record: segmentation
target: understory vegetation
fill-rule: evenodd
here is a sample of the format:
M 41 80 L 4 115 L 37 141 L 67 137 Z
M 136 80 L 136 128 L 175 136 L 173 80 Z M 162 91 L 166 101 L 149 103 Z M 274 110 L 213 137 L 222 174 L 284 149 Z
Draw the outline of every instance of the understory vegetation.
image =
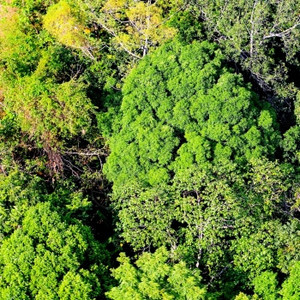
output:
M 160 300 L 235 299 L 300 300 L 300 57 L 300 0 L 188 0 L 0 0 L 0 299 L 70 299 Z

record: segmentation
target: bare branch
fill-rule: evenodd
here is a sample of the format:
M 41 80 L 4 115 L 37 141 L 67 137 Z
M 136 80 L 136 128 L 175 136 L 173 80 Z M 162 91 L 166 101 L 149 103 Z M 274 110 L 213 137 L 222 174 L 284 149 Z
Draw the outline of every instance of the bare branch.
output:
M 69 151 L 64 151 L 63 154 L 73 155 L 84 156 L 98 156 L 100 155 L 105 156 L 109 155 L 107 153 L 101 150 L 96 150 L 92 152 L 85 152 Z
M 116 33 L 105 25 L 98 17 L 97 19 L 97 23 L 110 34 L 114 37 L 117 37 Z M 141 57 L 135 54 L 128 49 L 122 42 L 118 41 L 118 43 L 121 47 L 124 50 L 129 54 L 134 57 L 138 59 L 142 58 Z
M 270 33 L 270 34 L 263 37 L 263 40 L 275 37 L 279 37 L 281 38 L 289 34 L 291 31 L 299 26 L 300 26 L 300 23 L 297 23 L 295 24 L 291 27 L 279 33 Z
M 124 50 L 129 54 L 134 57 L 138 59 L 141 59 L 141 57 L 135 54 L 125 47 L 123 43 L 119 41 L 120 42 L 118 42 L 122 49 Z
M 251 23 L 250 40 L 250 57 L 254 56 L 253 55 L 253 47 L 254 25 L 254 12 L 256 8 L 257 2 L 259 1 L 255 1 L 254 5 L 253 6 L 253 10 L 252 8 L 250 23 Z
M 85 55 L 93 60 L 97 60 L 96 59 L 93 55 L 89 50 L 87 47 L 82 47 L 80 48 L 81 50 Z

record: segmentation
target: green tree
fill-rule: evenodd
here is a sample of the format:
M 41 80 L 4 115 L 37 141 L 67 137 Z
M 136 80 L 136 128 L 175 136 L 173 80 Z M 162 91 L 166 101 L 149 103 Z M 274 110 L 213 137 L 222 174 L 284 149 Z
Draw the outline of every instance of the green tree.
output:
M 224 63 L 222 55 L 215 45 L 207 43 L 195 43 L 185 46 L 175 41 L 162 47 L 143 59 L 127 78 L 123 88 L 122 117 L 115 125 L 116 131 L 109 140 L 111 153 L 104 168 L 107 178 L 113 182 L 113 204 L 117 211 L 119 220 L 118 225 L 123 237 L 135 250 L 168 245 L 172 251 L 195 267 L 204 268 L 210 279 L 218 281 L 218 275 L 231 267 L 232 255 L 231 242 L 241 234 L 248 236 L 276 213 L 281 213 L 279 207 L 290 185 L 288 181 L 283 183 L 284 175 L 289 176 L 278 164 L 269 161 L 263 157 L 273 157 L 279 140 L 274 113 L 267 105 L 259 104 L 257 96 L 243 82 L 241 77 L 231 73 Z
M 86 222 L 89 216 L 92 204 L 86 197 L 84 197 L 82 192 L 76 188 L 74 183 L 70 180 L 57 181 L 54 185 L 50 186 L 48 182 L 40 177 L 36 174 L 27 172 L 23 172 L 16 168 L 11 169 L 8 173 L 4 173 L 0 174 L 0 218 L 1 222 L 0 227 L 0 241 L 10 236 L 16 229 L 21 227 L 25 215 L 29 209 L 39 203 L 49 202 L 57 211 L 69 221 L 74 219 L 78 219 L 83 222 Z M 37 172 L 41 175 L 44 175 L 39 171 Z
M 273 269 L 285 274 L 287 274 L 292 266 L 300 260 L 298 249 L 299 239 L 299 224 L 297 220 L 293 220 L 288 224 L 280 224 L 279 220 L 275 221 L 269 221 L 264 223 L 251 234 L 247 236 L 245 235 L 235 241 L 233 241 L 232 246 L 234 253 L 234 259 L 235 269 L 242 271 L 241 273 L 247 274 L 246 278 L 254 279 L 265 271 Z
M 109 299 L 150 299 L 208 299 L 208 295 L 205 287 L 201 282 L 201 278 L 198 271 L 191 271 L 184 262 L 173 263 L 169 261 L 169 252 L 164 248 L 160 248 L 153 254 L 147 253 L 143 253 L 133 265 L 128 257 L 123 254 L 118 259 L 121 264 L 117 269 L 113 270 L 113 275 L 119 282 L 119 286 L 113 287 L 110 291 L 106 293 Z
M 21 299 L 76 299 L 77 295 L 81 299 L 94 299 L 103 292 L 103 288 L 99 282 L 106 279 L 106 273 L 104 263 L 107 259 L 107 253 L 103 246 L 95 241 L 90 229 L 79 222 L 73 224 L 65 220 L 51 208 L 51 204 L 47 202 L 38 204 L 28 209 L 20 226 L 6 239 L 1 243 L 0 254 L 0 268 L 1 272 L 0 293 L 2 299 L 14 298 Z
M 296 100 L 295 105 L 295 124 L 291 127 L 284 133 L 284 137 L 282 142 L 282 146 L 284 151 L 284 157 L 287 161 L 293 163 L 296 167 L 297 165 L 297 161 L 299 164 L 300 158 L 300 91 L 298 91 Z
M 146 188 L 138 184 L 123 184 L 123 194 L 114 200 L 114 206 L 118 215 L 118 221 L 117 225 L 121 235 L 135 250 L 156 248 L 162 245 L 167 245 L 175 256 L 188 262 L 190 266 L 202 269 L 210 280 L 226 282 L 227 270 L 229 281 L 233 278 L 238 281 L 249 284 L 249 277 L 253 278 L 258 272 L 266 270 L 271 266 L 276 265 L 285 273 L 291 261 L 297 260 L 297 223 L 293 222 L 290 226 L 281 226 L 280 222 L 273 224 L 270 220 L 286 214 L 280 207 L 286 205 L 287 197 L 293 183 L 288 181 L 289 174 L 282 169 L 275 163 L 270 162 L 253 161 L 251 169 L 245 174 L 236 174 L 235 167 L 231 172 L 227 169 L 214 168 L 209 171 L 201 171 L 197 166 L 179 174 L 174 178 L 170 185 L 160 185 L 156 187 Z M 272 228 L 270 233 L 263 234 L 266 228 Z M 217 277 L 220 272 L 223 278 Z M 261 241 L 266 240 L 267 246 Z
M 248 296 L 241 292 L 235 299 L 245 300 L 250 299 L 281 299 L 285 300 L 292 299 L 298 299 L 300 291 L 299 292 L 300 287 L 299 282 L 299 266 L 300 262 L 298 261 L 291 266 L 289 271 L 289 275 L 283 282 L 280 290 L 279 290 L 277 278 L 277 274 L 271 271 L 265 271 L 259 275 L 255 277 L 253 281 L 254 289 L 254 293 L 253 297 Z
M 230 2 L 223 0 L 219 1 L 193 0 L 198 16 L 202 19 L 208 38 L 218 42 L 224 49 L 229 58 L 233 59 L 241 64 L 243 68 L 250 71 L 254 80 L 266 91 L 275 90 L 278 95 L 285 98 L 289 98 L 294 95 L 297 90 L 292 83 L 297 76 L 293 76 L 290 72 L 290 66 L 297 68 L 299 61 L 297 55 L 299 51 L 299 16 L 297 8 L 300 4 L 299 0 L 281 1 L 272 0 L 268 1 L 253 0 L 249 1 L 242 0 L 238 1 Z
M 278 283 L 276 278 L 276 274 L 272 272 L 268 271 L 265 271 L 254 279 L 254 290 L 257 294 L 258 295 L 262 297 L 262 299 L 269 300 L 274 300 L 278 299 L 277 288 Z
M 39 42 L 35 39 L 33 35 L 24 33 L 27 31 L 31 32 L 32 28 L 29 25 L 22 22 L 22 15 L 18 8 L 10 5 L 8 1 L 2 1 L 0 15 L 0 63 L 1 77 L 5 76 L 13 79 L 17 75 L 27 75 L 36 65 L 36 63 L 39 59 L 39 51 L 40 47 Z M 3 84 L 0 79 L 0 87 L 3 88 Z
M 295 300 L 299 298 L 300 296 L 300 286 L 299 282 L 300 282 L 299 278 L 300 270 L 300 263 L 299 261 L 290 267 L 290 274 L 288 278 L 283 282 L 282 287 L 280 293 L 283 297 L 284 300 L 289 300 L 287 299 Z
M 122 116 L 119 127 L 109 142 L 111 150 L 105 169 L 108 178 L 113 181 L 115 191 L 125 182 L 136 179 L 146 185 L 154 185 L 170 180 L 172 172 L 180 172 L 195 164 L 204 169 L 212 164 L 219 165 L 225 165 L 235 161 L 240 167 L 252 158 L 259 158 L 265 155 L 273 155 L 277 145 L 278 135 L 276 127 L 274 114 L 267 105 L 261 107 L 257 102 L 257 96 L 245 85 L 240 77 L 230 72 L 223 62 L 223 57 L 219 50 L 213 45 L 205 42 L 184 46 L 177 42 L 173 42 L 164 46 L 141 61 L 126 80 L 123 90 L 123 100 L 121 108 Z
M 5 237 L 9 236 L 14 230 L 21 226 L 22 221 L 25 213 L 29 207 L 36 204 L 41 200 L 41 196 L 46 192 L 45 187 L 41 179 L 37 177 L 29 178 L 29 176 L 16 170 L 13 170 L 8 175 L 0 174 L 0 241 Z
M 300 161 L 300 127 L 297 123 L 297 125 L 293 126 L 286 132 L 285 131 L 283 142 L 282 140 L 282 144 L 284 151 L 284 156 L 286 160 L 290 162 L 295 163 Z

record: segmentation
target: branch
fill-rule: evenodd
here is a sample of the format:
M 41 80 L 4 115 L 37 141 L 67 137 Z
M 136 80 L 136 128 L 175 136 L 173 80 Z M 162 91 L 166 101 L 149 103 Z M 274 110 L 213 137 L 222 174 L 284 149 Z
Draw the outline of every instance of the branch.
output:
M 106 25 L 101 22 L 99 18 L 97 18 L 97 23 L 104 29 L 114 37 L 117 38 L 117 36 L 115 32 L 106 26 Z M 128 49 L 126 47 L 122 42 L 118 41 L 118 43 L 121 47 L 124 50 L 129 54 L 134 57 L 138 59 L 141 59 L 141 57 L 135 54 Z
M 0 165 L 0 173 L 5 174 L 3 175 L 7 176 L 7 174 L 3 165 L 1 163 Z
M 253 55 L 253 43 L 254 27 L 254 12 L 256 8 L 257 2 L 259 1 L 255 1 L 254 5 L 253 6 L 253 10 L 252 8 L 250 23 L 251 23 L 250 40 L 250 57 L 254 56 Z
M 135 54 L 126 48 L 122 42 L 118 41 L 119 44 L 123 50 L 124 50 L 129 54 L 134 57 L 138 59 L 141 59 L 141 57 Z
M 99 150 L 97 151 L 89 152 L 85 152 L 69 151 L 64 151 L 63 154 L 73 155 L 84 156 L 97 156 L 101 155 L 105 156 L 109 155 L 107 153 L 102 151 L 103 150 Z
M 89 50 L 87 47 L 80 47 L 81 50 L 85 55 L 93 60 L 97 60 L 96 59 L 93 55 Z
M 211 278 L 208 284 L 208 286 L 211 286 L 214 280 L 221 276 L 230 266 L 233 262 L 232 260 L 231 262 L 228 262 L 230 263 L 226 265 L 228 266 L 226 266 L 217 274 Z
M 291 27 L 279 33 L 270 33 L 270 34 L 263 37 L 263 40 L 270 38 L 276 37 L 280 37 L 280 38 L 290 33 L 291 31 L 299 26 L 300 26 L 300 23 L 297 23 L 295 24 Z

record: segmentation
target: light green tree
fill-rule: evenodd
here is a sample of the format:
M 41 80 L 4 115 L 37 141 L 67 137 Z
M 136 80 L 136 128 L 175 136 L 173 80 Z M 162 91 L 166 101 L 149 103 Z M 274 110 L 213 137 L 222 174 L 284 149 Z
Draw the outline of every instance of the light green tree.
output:
M 290 267 L 290 274 L 288 278 L 283 282 L 281 291 L 280 292 L 284 300 L 289 300 L 287 299 L 295 300 L 299 298 L 300 296 L 300 286 L 299 282 L 300 282 L 299 278 L 300 270 L 300 260 Z
M 103 292 L 100 282 L 105 279 L 106 273 L 104 263 L 107 258 L 107 254 L 103 246 L 95 241 L 90 229 L 79 222 L 72 223 L 65 220 L 51 208 L 51 204 L 47 202 L 38 204 L 28 209 L 20 226 L 6 239 L 0 244 L 0 268 L 1 272 L 0 293 L 2 299 L 16 298 L 21 299 L 94 299 Z
M 160 248 L 153 254 L 147 253 L 143 253 L 133 265 L 129 258 L 122 254 L 118 259 L 121 265 L 113 271 L 113 276 L 119 281 L 119 285 L 113 288 L 106 294 L 109 299 L 121 300 L 122 299 L 163 299 L 167 300 L 176 299 L 196 299 L 208 299 L 208 295 L 205 287 L 201 282 L 201 278 L 198 271 L 191 271 L 184 262 L 173 263 L 168 260 L 170 260 L 168 251 L 164 248 Z
M 223 0 L 217 1 L 196 0 L 188 3 L 190 4 L 194 3 L 199 16 L 202 18 L 208 37 L 220 43 L 229 57 L 234 59 L 241 64 L 243 68 L 250 71 L 254 80 L 266 91 L 274 90 L 282 97 L 291 97 L 297 90 L 294 84 L 290 83 L 295 79 L 290 76 L 288 64 L 296 66 L 300 63 L 297 56 L 299 49 L 300 22 L 298 8 L 300 4 L 299 0 L 281 1 L 272 0 L 268 1 L 253 0 L 249 1 L 242 0 L 231 2 Z

